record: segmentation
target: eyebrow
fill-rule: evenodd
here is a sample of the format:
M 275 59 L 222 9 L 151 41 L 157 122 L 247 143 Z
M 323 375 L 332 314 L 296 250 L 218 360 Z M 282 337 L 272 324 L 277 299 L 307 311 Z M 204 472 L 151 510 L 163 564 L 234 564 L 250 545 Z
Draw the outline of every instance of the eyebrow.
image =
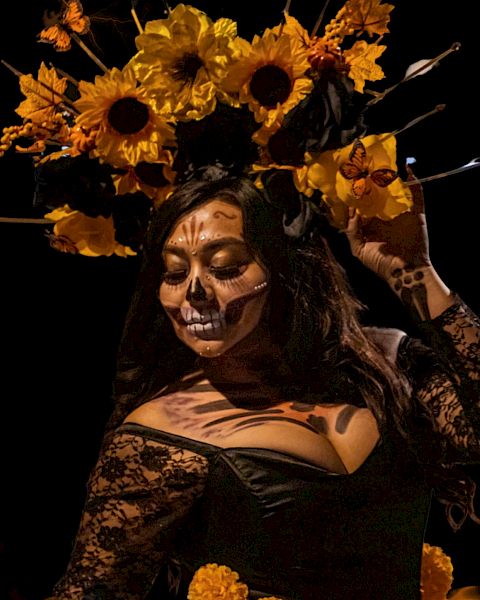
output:
M 219 249 L 229 245 L 244 246 L 246 247 L 247 245 L 245 241 L 241 239 L 233 237 L 225 237 L 220 239 L 211 241 L 206 243 L 201 247 L 200 252 L 203 254 L 212 253 Z M 184 249 L 173 245 L 169 244 L 165 246 L 164 251 L 165 252 L 177 255 L 182 257 L 187 255 L 187 253 Z

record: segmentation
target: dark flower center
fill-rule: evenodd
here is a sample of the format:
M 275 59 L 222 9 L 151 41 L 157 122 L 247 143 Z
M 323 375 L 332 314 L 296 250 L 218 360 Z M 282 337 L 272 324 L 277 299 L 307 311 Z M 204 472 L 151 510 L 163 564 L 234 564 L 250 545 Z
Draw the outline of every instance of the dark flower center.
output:
M 113 103 L 108 112 L 108 122 L 115 131 L 121 134 L 132 134 L 139 133 L 147 124 L 149 120 L 149 111 L 148 106 L 141 102 L 137 99 L 132 97 L 126 97 L 120 99 Z
M 163 164 L 157 163 L 139 162 L 134 169 L 134 173 L 139 180 L 147 185 L 154 187 L 161 187 L 166 185 L 169 183 L 163 174 Z
M 250 84 L 250 91 L 253 97 L 263 106 L 268 108 L 275 107 L 278 103 L 282 104 L 286 101 L 291 91 L 291 83 L 289 75 L 281 68 L 275 65 L 265 65 L 256 70 L 251 79 Z
M 190 84 L 194 82 L 198 71 L 204 64 L 198 54 L 191 52 L 183 55 L 174 65 L 172 75 L 173 79 L 180 81 L 184 81 Z

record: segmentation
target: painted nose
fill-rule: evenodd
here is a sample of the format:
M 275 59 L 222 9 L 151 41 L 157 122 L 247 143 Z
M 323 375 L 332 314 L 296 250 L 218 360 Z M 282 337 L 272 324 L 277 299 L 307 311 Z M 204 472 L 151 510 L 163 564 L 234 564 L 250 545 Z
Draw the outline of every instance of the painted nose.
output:
M 197 277 L 191 281 L 187 291 L 186 298 L 190 303 L 203 302 L 207 301 L 207 293 L 205 289 L 202 285 L 199 278 Z

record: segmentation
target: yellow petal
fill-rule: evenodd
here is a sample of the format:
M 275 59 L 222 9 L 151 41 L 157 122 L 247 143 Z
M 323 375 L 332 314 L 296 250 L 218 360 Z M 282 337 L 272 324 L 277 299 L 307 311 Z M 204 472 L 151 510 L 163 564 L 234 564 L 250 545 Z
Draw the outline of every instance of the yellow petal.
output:
M 54 232 L 56 236 L 65 236 L 74 243 L 79 253 L 89 257 L 104 256 L 110 256 L 114 253 L 116 244 L 115 239 L 115 234 L 112 217 L 89 217 L 78 211 L 72 211 L 69 215 L 57 222 L 54 227 Z

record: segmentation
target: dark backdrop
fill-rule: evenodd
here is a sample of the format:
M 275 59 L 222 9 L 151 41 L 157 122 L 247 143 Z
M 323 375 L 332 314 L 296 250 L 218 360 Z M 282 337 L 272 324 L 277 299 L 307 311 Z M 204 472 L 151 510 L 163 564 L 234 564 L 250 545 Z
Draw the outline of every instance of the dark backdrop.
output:
M 2 442 L 0 564 L 2 575 L 0 598 L 36 600 L 46 595 L 65 567 L 84 498 L 85 481 L 95 459 L 105 420 L 110 412 L 110 384 L 114 370 L 115 353 L 139 261 L 134 258 L 88 258 L 61 254 L 49 248 L 42 226 L 0 223 L 2 384 L 1 435 Z M 385 40 L 389 48 L 381 59 L 389 84 L 401 78 L 407 66 L 418 59 L 433 57 L 459 40 L 463 48 L 431 73 L 404 86 L 371 113 L 378 132 L 397 128 L 440 103 L 446 103 L 448 109 L 399 137 L 399 155 L 417 157 L 416 174 L 421 177 L 462 165 L 479 154 L 478 75 L 478 2 L 441 3 L 433 0 L 399 0 L 392 14 L 391 34 Z M 480 169 L 425 185 L 427 212 L 430 225 L 432 256 L 440 274 L 474 309 L 480 308 L 477 295 Z M 98 71 L 91 61 L 75 47 L 70 53 L 56 54 L 48 45 L 36 43 L 35 35 L 41 28 L 41 14 L 48 0 L 1 3 L 2 31 L 0 56 L 24 72 L 35 72 L 41 60 L 52 61 L 78 78 L 90 79 Z M 85 0 L 85 12 L 93 17 L 91 45 L 108 66 L 121 66 L 132 53 L 135 29 L 129 16 L 129 1 L 102 2 Z M 401 308 L 384 285 L 349 258 L 341 238 L 334 245 L 359 295 L 371 308 L 367 321 L 412 329 Z M 479 584 L 478 567 L 470 547 L 479 539 L 480 528 L 469 523 L 454 536 L 444 522 L 439 505 L 434 505 L 427 535 L 429 542 L 442 545 L 454 558 L 456 585 Z M 0 160 L 0 216 L 39 217 L 32 205 L 33 169 L 29 157 L 10 154 Z M 203 0 L 196 5 L 215 17 L 227 15 L 240 21 L 240 34 L 248 37 L 265 26 L 277 24 L 284 3 L 274 0 L 232 2 Z M 0 125 L 18 123 L 13 111 L 21 99 L 14 75 L 6 70 L 0 71 Z M 293 0 L 291 12 L 311 29 L 322 3 Z M 139 3 L 140 16 L 161 17 L 162 2 Z M 333 13 L 341 4 L 332 2 Z

